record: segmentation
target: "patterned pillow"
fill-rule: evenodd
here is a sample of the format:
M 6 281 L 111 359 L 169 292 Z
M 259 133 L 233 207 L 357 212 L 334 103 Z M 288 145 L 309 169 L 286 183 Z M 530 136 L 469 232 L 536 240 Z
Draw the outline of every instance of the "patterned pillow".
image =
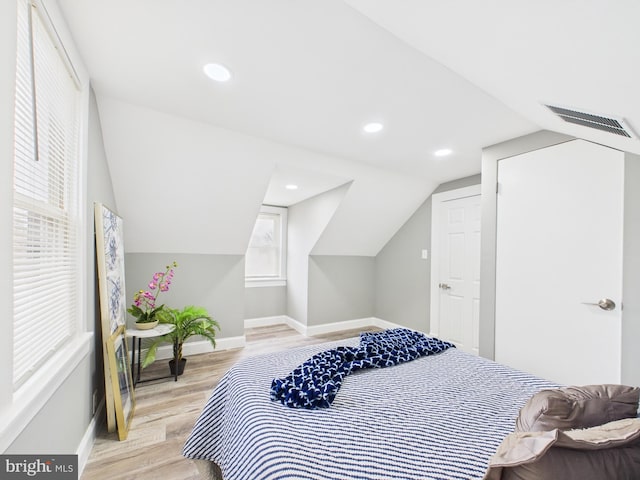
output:
M 532 396 L 521 410 L 516 421 L 516 430 L 521 432 L 546 431 L 555 429 L 564 430 L 592 427 L 613 421 L 637 416 L 638 404 L 640 396 L 640 391 L 638 387 L 604 384 L 605 385 L 574 386 L 551 390 L 544 390 Z

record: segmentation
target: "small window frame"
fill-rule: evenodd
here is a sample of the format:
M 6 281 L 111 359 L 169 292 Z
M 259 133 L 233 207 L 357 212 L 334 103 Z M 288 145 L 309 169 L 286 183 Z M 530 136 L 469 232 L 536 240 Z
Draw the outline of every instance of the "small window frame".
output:
M 272 275 L 247 275 L 246 270 L 246 263 L 247 255 L 245 254 L 245 288 L 261 287 L 286 286 L 287 274 L 287 208 L 283 207 L 267 205 L 262 205 L 258 216 L 256 220 L 263 214 L 272 215 L 278 215 L 280 218 L 280 233 L 279 231 L 280 244 L 279 248 L 280 252 L 279 273 Z

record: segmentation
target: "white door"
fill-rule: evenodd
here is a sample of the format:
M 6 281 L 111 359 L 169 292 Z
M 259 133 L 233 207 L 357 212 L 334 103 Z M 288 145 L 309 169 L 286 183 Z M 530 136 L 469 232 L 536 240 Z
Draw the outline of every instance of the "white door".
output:
M 622 247 L 624 154 L 580 139 L 499 161 L 498 173 L 495 354 L 497 361 L 563 384 L 620 383 L 621 337 Z M 615 310 L 605 310 L 596 305 L 602 298 L 615 302 Z
M 479 350 L 479 299 L 480 277 L 480 219 L 480 186 L 474 186 L 463 189 L 433 195 L 432 232 L 432 254 L 431 335 L 453 343 L 460 349 L 477 355 Z

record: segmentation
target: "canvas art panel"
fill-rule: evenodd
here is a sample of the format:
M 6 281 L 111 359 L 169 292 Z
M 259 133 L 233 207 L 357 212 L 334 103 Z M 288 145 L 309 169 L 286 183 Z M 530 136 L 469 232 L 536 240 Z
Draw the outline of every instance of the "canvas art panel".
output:
M 120 325 L 124 325 L 126 321 L 125 288 L 124 269 L 124 249 L 122 219 L 112 211 L 102 205 L 101 211 L 103 235 L 104 261 L 106 282 L 109 328 L 109 333 L 113 334 Z
M 114 393 L 112 388 L 110 366 L 108 359 L 107 343 L 117 330 L 126 323 L 126 302 L 124 257 L 123 220 L 114 212 L 101 203 L 95 203 L 94 207 L 96 251 L 96 261 L 98 277 L 104 365 L 107 426 L 109 433 L 116 430 L 116 422 L 114 406 Z

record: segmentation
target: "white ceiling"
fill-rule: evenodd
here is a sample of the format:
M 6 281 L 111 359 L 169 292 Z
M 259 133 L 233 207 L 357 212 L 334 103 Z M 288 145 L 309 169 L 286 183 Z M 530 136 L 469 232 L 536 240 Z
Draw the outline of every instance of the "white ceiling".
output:
M 543 104 L 567 107 L 583 112 L 621 118 L 640 136 L 640 27 L 640 0 L 541 0 L 531 1 L 495 0 L 480 2 L 469 0 L 426 1 L 422 0 L 345 0 L 372 20 L 426 55 L 460 75 L 523 117 L 541 127 L 593 141 L 626 151 L 640 154 L 640 141 L 612 135 L 588 128 L 567 123 L 554 116 Z
M 265 205 L 284 206 L 289 206 L 309 198 L 323 193 L 350 182 L 352 179 L 348 177 L 335 175 L 311 168 L 303 168 L 299 166 L 292 166 L 280 162 L 274 169 L 271 175 L 268 188 L 265 194 L 263 202 Z M 293 191 L 287 188 L 291 185 L 298 187 Z
M 384 235 L 371 241 L 365 251 L 374 253 L 439 183 L 481 172 L 481 148 L 544 128 L 640 154 L 640 142 L 565 123 L 540 105 L 544 102 L 624 118 L 640 133 L 640 95 L 636 92 L 640 73 L 640 28 L 640 0 L 538 0 L 534 2 L 455 0 L 189 0 L 57 0 L 91 77 L 103 125 L 105 147 L 119 206 L 145 179 L 130 173 L 138 161 L 126 151 L 148 152 L 144 139 L 155 139 L 159 165 L 180 161 L 180 147 L 152 130 L 152 124 L 169 125 L 166 115 L 215 128 L 213 136 L 228 139 L 223 130 L 270 142 L 264 166 L 258 148 L 246 167 L 237 167 L 256 189 L 245 195 L 246 186 L 223 185 L 218 191 L 235 194 L 229 205 L 259 196 L 267 203 L 289 205 L 353 180 L 345 204 L 334 218 L 336 225 L 373 234 L 362 225 L 376 219 L 374 195 L 385 197 L 387 219 L 378 219 Z M 188 146 L 193 155 L 212 159 L 198 163 L 200 181 L 214 183 L 225 174 L 217 144 L 204 135 L 197 137 L 202 150 Z M 150 130 L 141 135 L 129 135 L 124 127 L 133 105 L 156 113 L 156 119 L 134 128 Z M 188 215 L 202 208 L 185 189 L 175 194 L 176 221 L 196 221 Z M 214 83 L 201 72 L 204 63 L 223 62 L 234 74 L 229 83 Z M 361 125 L 372 120 L 384 122 L 385 128 L 380 134 L 363 134 Z M 244 162 L 240 137 L 235 136 L 232 157 Z M 446 147 L 454 151 L 449 158 L 435 158 L 433 151 Z M 281 185 L 298 182 L 302 188 L 293 192 L 283 191 Z M 393 189 L 384 192 L 384 171 L 393 179 Z M 245 216 L 255 215 L 255 208 L 245 204 Z M 155 180 L 160 182 L 163 170 L 157 168 Z M 282 150 L 286 159 L 280 161 L 275 153 Z M 250 231 L 251 217 L 241 229 Z M 170 182 L 171 167 L 164 176 Z
M 402 41 L 340 0 L 306 1 L 280 0 L 191 0 L 187 2 L 176 0 L 59 0 L 90 74 L 98 97 L 107 96 L 260 137 L 441 182 L 480 172 L 480 148 L 538 129 L 537 125 L 516 113 L 472 83 Z M 202 66 L 210 62 L 223 62 L 233 73 L 232 81 L 218 85 L 203 75 Z M 360 127 L 369 120 L 382 120 L 387 127 L 380 135 L 364 135 Z M 456 152 L 447 163 L 433 157 L 432 152 L 447 146 Z

